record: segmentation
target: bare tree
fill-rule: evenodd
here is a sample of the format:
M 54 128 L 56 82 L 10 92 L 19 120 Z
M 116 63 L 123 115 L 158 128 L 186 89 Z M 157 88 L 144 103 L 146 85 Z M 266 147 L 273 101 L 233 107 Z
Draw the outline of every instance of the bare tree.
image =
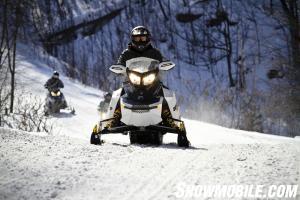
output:
M 44 101 L 40 99 L 40 97 L 31 94 L 29 95 L 19 95 L 16 99 L 17 105 L 16 103 L 14 115 L 12 114 L 6 117 L 4 122 L 8 127 L 30 132 L 44 132 L 51 133 L 53 128 L 53 124 L 44 114 Z M 21 92 L 22 94 L 26 92 Z
M 24 9 L 27 5 L 27 1 L 15 0 L 11 1 L 7 0 L 4 0 L 0 5 L 2 11 L 2 15 L 3 19 L 1 22 L 1 27 L 0 58 L 0 68 L 8 67 L 10 76 L 10 104 L 9 109 L 12 114 L 14 109 L 15 89 L 15 83 L 16 63 L 16 59 L 17 41 L 19 33 L 20 28 L 23 23 L 22 19 L 24 16 Z
M 267 16 L 272 17 L 277 23 L 273 25 L 278 27 L 276 29 L 279 35 L 280 34 L 287 36 L 281 40 L 283 44 L 285 43 L 286 52 L 282 53 L 275 49 L 270 49 L 277 56 L 273 61 L 274 65 L 269 71 L 267 75 L 269 79 L 277 79 L 277 81 L 273 82 L 272 89 L 278 91 L 276 95 L 274 95 L 272 101 L 276 101 L 276 99 L 285 99 L 284 103 L 278 102 L 277 104 L 281 111 L 281 115 L 275 117 L 285 122 L 290 129 L 289 131 L 289 135 L 296 135 L 299 129 L 300 111 L 300 61 L 300 31 L 299 0 L 267 0 L 268 3 L 265 5 L 263 10 L 257 9 L 261 11 Z M 274 112 L 270 112 L 271 114 L 275 116 Z M 275 84 L 275 82 L 279 83 L 281 84 Z M 284 79 L 281 82 L 280 79 Z
M 232 40 L 231 27 L 236 26 L 237 22 L 232 21 L 229 17 L 228 13 L 224 8 L 222 4 L 222 0 L 217 0 L 217 6 L 215 14 L 215 16 L 207 21 L 207 27 L 214 27 L 216 31 L 220 33 L 223 39 L 224 40 L 220 42 L 223 43 L 225 52 L 227 67 L 228 76 L 229 80 L 229 86 L 233 88 L 236 84 L 236 82 L 233 77 L 233 49 L 232 45 L 233 41 Z

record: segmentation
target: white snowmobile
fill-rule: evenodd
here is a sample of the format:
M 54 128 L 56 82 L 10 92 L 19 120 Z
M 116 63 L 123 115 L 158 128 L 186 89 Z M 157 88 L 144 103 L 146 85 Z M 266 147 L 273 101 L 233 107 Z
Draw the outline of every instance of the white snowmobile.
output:
M 102 114 L 101 121 L 95 126 L 91 135 L 91 144 L 101 144 L 101 135 L 116 133 L 129 134 L 131 144 L 153 144 L 158 145 L 162 144 L 164 134 L 169 133 L 174 133 L 179 135 L 177 140 L 178 146 L 188 147 L 190 144 L 187 138 L 184 123 L 180 118 L 179 110 L 174 92 L 170 91 L 160 80 L 160 71 L 166 71 L 171 69 L 176 65 L 172 62 L 168 61 L 159 63 L 159 61 L 144 57 L 139 57 L 128 60 L 125 67 L 121 65 L 111 65 L 110 70 L 115 73 L 126 76 L 126 80 L 121 88 L 113 92 L 107 111 Z

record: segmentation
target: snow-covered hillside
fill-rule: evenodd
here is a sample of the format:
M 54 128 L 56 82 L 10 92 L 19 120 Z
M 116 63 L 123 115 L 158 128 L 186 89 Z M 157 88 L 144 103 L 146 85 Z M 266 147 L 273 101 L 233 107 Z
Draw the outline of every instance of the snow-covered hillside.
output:
M 300 142 L 296 139 L 230 129 L 197 121 L 185 120 L 189 138 L 192 144 L 191 149 L 177 148 L 175 135 L 167 135 L 162 146 L 129 145 L 128 136 L 120 135 L 107 135 L 103 137 L 105 144 L 101 146 L 90 145 L 89 140 L 91 129 L 98 119 L 97 106 L 102 96 L 102 92 L 91 87 L 87 87 L 62 76 L 65 86 L 64 93 L 67 99 L 76 109 L 75 117 L 64 112 L 52 119 L 56 125 L 53 135 L 28 133 L 4 128 L 0 128 L 0 199 L 134 199 L 176 199 L 175 195 L 177 184 L 181 182 L 192 185 L 211 184 L 259 184 L 263 185 L 300 184 Z M 23 86 L 25 90 L 30 91 L 44 98 L 46 92 L 42 85 L 51 74 L 52 70 L 43 62 L 33 58 L 23 50 L 18 58 L 18 83 Z M 300 194 L 298 190 L 298 200 Z
M 102 91 L 80 84 L 61 75 L 61 80 L 64 82 L 65 88 L 61 90 L 64 94 L 69 105 L 75 108 L 76 112 L 76 116 L 63 111 L 60 115 L 53 118 L 53 122 L 56 124 L 54 131 L 59 134 L 69 135 L 70 133 L 74 137 L 89 138 L 89 133 L 97 121 L 98 120 L 97 107 L 102 97 Z M 46 98 L 47 91 L 44 87 L 44 85 L 48 79 L 52 76 L 53 70 L 41 59 L 37 59 L 37 56 L 30 51 L 26 51 L 26 48 L 31 48 L 24 45 L 20 45 L 17 74 L 18 77 L 17 84 L 23 90 L 30 92 L 43 98 Z M 56 62 L 55 69 L 60 71 L 60 64 L 58 60 Z

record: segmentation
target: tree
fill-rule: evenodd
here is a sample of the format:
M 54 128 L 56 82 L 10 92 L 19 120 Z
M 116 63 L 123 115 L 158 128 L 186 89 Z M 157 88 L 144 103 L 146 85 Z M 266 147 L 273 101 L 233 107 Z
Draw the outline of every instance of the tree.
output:
M 0 25 L 1 23 L 0 34 L 0 68 L 4 70 L 4 72 L 6 68 L 10 76 L 6 76 L 6 80 L 10 80 L 10 87 L 9 94 L 10 98 L 9 107 L 10 112 L 13 113 L 14 109 L 15 89 L 16 62 L 17 44 L 18 39 L 20 31 L 20 29 L 26 26 L 25 22 L 27 18 L 27 14 L 34 4 L 34 1 L 24 0 L 5 0 L 0 3 L 1 16 Z M 2 85 L 1 86 L 6 87 Z
M 280 104 L 282 115 L 285 115 L 285 120 L 288 125 L 289 129 L 289 135 L 294 136 L 299 128 L 300 112 L 300 52 L 300 31 L 299 0 L 270 0 L 268 6 L 265 6 L 265 13 L 275 19 L 279 26 L 278 30 L 288 35 L 284 41 L 282 41 L 286 43 L 287 52 L 286 56 L 278 56 L 275 60 L 278 64 L 272 69 L 267 74 L 269 79 L 284 79 L 284 82 L 275 85 L 277 91 L 282 94 L 276 94 L 279 95 L 284 95 L 285 102 Z

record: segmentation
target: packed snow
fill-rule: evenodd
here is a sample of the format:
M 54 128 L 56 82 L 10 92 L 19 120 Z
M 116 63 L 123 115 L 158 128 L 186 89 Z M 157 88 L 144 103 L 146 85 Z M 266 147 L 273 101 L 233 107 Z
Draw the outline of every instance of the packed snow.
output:
M 103 92 L 91 87 L 86 87 L 61 75 L 66 87 L 62 90 L 67 100 L 76 109 L 76 115 L 72 115 L 64 111 L 60 114 L 52 118 L 55 128 L 53 134 L 35 133 L 29 133 L 6 128 L 0 128 L 0 199 L 131 199 L 178 199 L 175 195 L 177 184 L 181 182 L 193 185 L 208 184 L 251 184 L 274 185 L 287 184 L 291 185 L 300 184 L 300 139 L 282 137 L 225 128 L 211 124 L 185 119 L 189 139 L 193 145 L 187 149 L 177 147 L 175 135 L 169 134 L 165 135 L 163 146 L 130 145 L 128 135 L 106 135 L 102 137 L 105 142 L 102 146 L 89 145 L 89 138 L 93 126 L 99 119 L 97 111 L 97 106 L 103 96 Z M 52 71 L 43 61 L 36 59 L 24 52 L 20 52 L 18 59 L 18 84 L 23 86 L 23 89 L 45 98 L 46 91 L 42 86 L 51 75 Z M 297 199 L 300 199 L 299 189 Z

